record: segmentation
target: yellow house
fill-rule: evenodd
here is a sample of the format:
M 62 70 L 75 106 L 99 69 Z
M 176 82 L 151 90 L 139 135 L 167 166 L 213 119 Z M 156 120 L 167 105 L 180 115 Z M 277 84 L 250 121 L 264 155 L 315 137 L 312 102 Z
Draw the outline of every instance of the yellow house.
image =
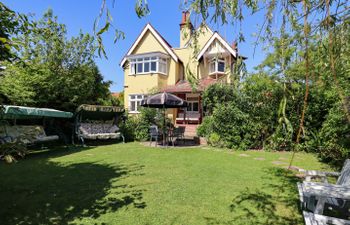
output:
M 130 114 L 134 114 L 139 113 L 141 100 L 151 92 L 159 91 L 164 91 L 172 93 L 186 100 L 189 103 L 187 109 L 168 109 L 168 116 L 177 124 L 197 124 L 201 123 L 203 116 L 203 111 L 201 101 L 201 92 L 210 85 L 219 82 L 230 83 L 230 72 L 238 56 L 237 49 L 235 44 L 231 45 L 223 38 L 217 32 L 213 32 L 207 25 L 201 24 L 195 31 L 190 19 L 189 12 L 183 12 L 180 27 L 180 46 L 177 48 L 172 47 L 159 33 L 151 24 L 147 24 L 142 31 L 121 61 L 121 65 L 124 71 L 124 101 L 125 107 Z

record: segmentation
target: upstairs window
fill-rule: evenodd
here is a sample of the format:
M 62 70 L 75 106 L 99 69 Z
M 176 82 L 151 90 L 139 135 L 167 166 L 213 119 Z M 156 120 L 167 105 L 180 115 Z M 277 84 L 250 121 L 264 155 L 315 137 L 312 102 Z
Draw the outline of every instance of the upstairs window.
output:
M 167 74 L 167 59 L 159 56 L 155 56 L 153 57 L 142 57 L 138 58 L 130 59 L 130 74 L 132 75 L 141 74 L 156 73 Z
M 209 64 L 209 74 L 218 73 L 224 73 L 225 71 L 225 60 L 223 59 L 218 59 L 214 58 L 216 59 L 211 60 Z

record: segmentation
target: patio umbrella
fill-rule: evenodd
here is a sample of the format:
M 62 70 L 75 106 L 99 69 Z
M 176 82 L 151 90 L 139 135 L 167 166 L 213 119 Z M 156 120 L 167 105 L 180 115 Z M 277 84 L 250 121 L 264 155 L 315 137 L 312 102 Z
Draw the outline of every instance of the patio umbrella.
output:
M 164 92 L 149 96 L 148 97 L 141 101 L 141 106 L 145 107 L 156 108 L 160 108 L 164 110 L 163 131 L 163 147 L 165 144 L 165 109 L 170 108 L 182 108 L 187 107 L 187 102 L 177 96 L 170 93 Z

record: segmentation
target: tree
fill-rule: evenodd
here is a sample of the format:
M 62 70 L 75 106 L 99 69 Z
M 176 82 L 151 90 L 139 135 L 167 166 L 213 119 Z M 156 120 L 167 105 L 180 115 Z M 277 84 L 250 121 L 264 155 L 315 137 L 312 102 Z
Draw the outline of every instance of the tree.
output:
M 26 16 L 22 14 L 17 13 L 10 9 L 2 3 L 0 1 L 0 61 L 12 61 L 18 58 L 14 51 L 21 43 L 16 39 L 15 35 L 27 32 L 29 27 L 32 25 Z
M 67 40 L 65 25 L 58 23 L 57 18 L 53 14 L 52 10 L 48 10 L 44 15 L 42 19 L 36 22 L 36 26 L 32 28 L 30 33 L 18 35 L 18 40 L 25 44 L 20 47 L 16 53 L 21 57 L 21 62 L 5 63 L 6 69 L 0 79 L 0 93 L 5 96 L 8 104 L 33 105 L 40 107 L 50 107 L 65 110 L 72 111 L 79 105 L 85 103 L 97 104 L 102 103 L 106 103 L 106 99 L 111 99 L 109 89 L 110 81 L 105 82 L 94 61 L 94 53 L 96 49 L 94 39 L 91 35 L 81 33 L 76 37 Z

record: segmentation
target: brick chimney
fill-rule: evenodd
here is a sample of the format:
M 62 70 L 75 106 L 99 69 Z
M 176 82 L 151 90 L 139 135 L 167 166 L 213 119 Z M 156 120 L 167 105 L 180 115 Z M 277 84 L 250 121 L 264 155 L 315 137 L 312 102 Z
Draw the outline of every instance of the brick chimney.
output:
M 180 48 L 184 47 L 186 43 L 187 43 L 190 38 L 192 34 L 193 28 L 193 26 L 190 19 L 190 12 L 188 11 L 183 11 L 182 13 L 182 17 L 180 25 Z
M 231 44 L 232 49 L 236 51 L 236 54 L 238 54 L 238 43 L 235 41 L 233 41 L 232 46 Z

